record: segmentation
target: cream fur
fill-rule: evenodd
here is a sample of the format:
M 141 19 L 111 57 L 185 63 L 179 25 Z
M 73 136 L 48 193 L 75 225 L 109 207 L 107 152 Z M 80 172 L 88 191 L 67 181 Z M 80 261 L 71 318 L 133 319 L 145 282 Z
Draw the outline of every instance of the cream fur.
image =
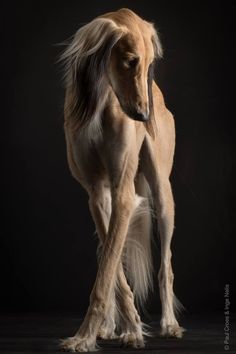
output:
M 67 350 L 82 352 L 97 350 L 96 337 L 113 338 L 118 337 L 123 343 L 135 347 L 144 347 L 145 330 L 135 305 L 135 298 L 142 307 L 152 286 L 154 269 L 152 263 L 151 224 L 151 209 L 155 210 L 161 238 L 161 268 L 159 272 L 159 282 L 162 305 L 161 335 L 181 337 L 183 329 L 179 326 L 175 316 L 175 306 L 176 302 L 173 291 L 173 277 L 170 246 L 174 227 L 174 204 L 169 178 L 172 167 L 175 143 L 175 131 L 173 117 L 166 107 L 161 93 L 152 76 L 153 61 L 163 55 L 159 38 L 152 24 L 145 21 L 128 9 L 121 10 L 103 15 L 81 28 L 76 34 L 62 57 L 65 64 L 65 83 L 66 87 L 65 110 L 65 129 L 68 163 L 72 174 L 88 193 L 90 210 L 95 223 L 100 243 L 99 267 L 96 279 L 90 298 L 90 304 L 84 320 L 76 335 L 61 342 L 62 347 Z M 152 198 L 152 209 L 149 205 Z

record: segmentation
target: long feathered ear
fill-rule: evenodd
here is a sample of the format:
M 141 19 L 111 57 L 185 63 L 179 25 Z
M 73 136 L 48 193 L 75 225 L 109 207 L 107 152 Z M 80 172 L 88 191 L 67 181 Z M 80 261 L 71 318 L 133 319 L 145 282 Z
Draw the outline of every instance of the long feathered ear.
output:
M 153 93 L 152 88 L 154 76 L 154 70 L 155 62 L 154 62 L 149 66 L 148 73 L 148 79 L 147 77 L 148 83 L 148 87 L 149 107 L 149 119 L 145 124 L 146 129 L 150 136 L 154 139 L 155 139 L 157 133 L 157 129 L 154 111 L 153 98 Z
M 107 97 L 108 87 L 106 75 L 106 71 L 112 48 L 122 36 L 126 28 L 118 27 L 113 20 L 102 18 L 96 18 L 96 19 L 79 29 L 75 35 L 71 43 L 62 55 L 60 60 L 65 61 L 65 81 L 68 99 L 66 103 L 65 112 L 67 119 L 66 123 L 70 126 L 72 133 L 77 131 L 82 128 L 89 125 L 91 121 L 100 121 L 99 117 L 101 111 L 104 107 L 105 101 Z
M 158 59 L 162 58 L 163 54 L 163 52 L 160 40 L 158 35 L 152 24 L 151 23 L 151 28 L 153 33 L 152 38 L 154 53 L 155 58 L 153 63 L 150 66 L 148 70 L 148 86 L 149 106 L 149 120 L 145 123 L 146 129 L 151 137 L 152 137 L 154 140 L 157 134 L 157 128 L 154 111 L 153 98 L 153 94 L 152 87 L 154 78 L 155 70 L 155 66 L 157 62 Z

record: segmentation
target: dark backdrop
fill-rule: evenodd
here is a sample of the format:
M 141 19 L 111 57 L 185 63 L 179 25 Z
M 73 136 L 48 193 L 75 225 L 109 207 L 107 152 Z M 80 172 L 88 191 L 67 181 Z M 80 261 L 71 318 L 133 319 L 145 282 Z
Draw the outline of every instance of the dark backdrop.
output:
M 232 34 L 233 8 L 219 2 L 199 1 L 184 2 L 109 0 L 103 1 L 19 1 L 11 1 L 2 8 L 1 71 L 1 144 L 3 155 L 1 162 L 1 175 L 2 209 L 0 263 L 0 311 L 51 311 L 60 310 L 84 312 L 88 302 L 89 295 L 96 273 L 96 237 L 87 204 L 87 195 L 71 176 L 67 165 L 65 143 L 63 132 L 63 92 L 60 69 L 55 63 L 62 48 L 54 46 L 72 35 L 80 25 L 105 12 L 128 6 L 146 19 L 155 22 L 160 33 L 164 49 L 164 59 L 159 62 L 157 80 L 164 94 L 168 108 L 174 113 L 176 125 L 177 143 L 173 173 L 171 177 L 176 205 L 176 225 L 173 243 L 173 263 L 175 274 L 175 292 L 189 312 L 223 310 L 224 298 L 224 284 L 230 283 L 231 299 L 233 295 L 232 275 L 235 270 L 235 262 L 233 241 L 232 152 L 234 135 L 232 103 L 236 99 L 232 93 L 231 80 L 233 62 L 231 55 L 234 44 Z M 160 310 L 158 294 L 150 300 L 149 310 L 156 313 Z M 157 248 L 157 264 L 160 255 Z

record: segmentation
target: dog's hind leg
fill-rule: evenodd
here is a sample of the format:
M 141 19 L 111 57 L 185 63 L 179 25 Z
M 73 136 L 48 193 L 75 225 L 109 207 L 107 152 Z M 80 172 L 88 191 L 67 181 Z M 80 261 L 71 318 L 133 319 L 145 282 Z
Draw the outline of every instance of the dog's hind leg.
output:
M 161 266 L 158 275 L 160 296 L 162 304 L 161 333 L 162 336 L 182 337 L 184 329 L 180 327 L 175 316 L 176 304 L 176 299 L 173 290 L 173 284 L 174 276 L 171 263 L 171 252 L 170 248 L 174 227 L 174 203 L 170 183 L 168 179 L 164 179 L 159 178 L 157 184 L 156 205 L 158 222 L 161 244 Z
M 161 264 L 158 276 L 160 296 L 162 305 L 161 330 L 161 335 L 181 338 L 184 330 L 178 323 L 175 314 L 175 310 L 178 310 L 177 303 L 173 290 L 173 284 L 174 276 L 171 263 L 171 244 L 174 228 L 174 204 L 171 186 L 169 180 L 168 170 L 160 159 L 160 151 L 155 145 L 154 149 L 149 141 L 146 140 L 143 146 L 142 153 L 142 160 L 143 170 L 152 192 L 152 195 L 156 211 L 161 244 Z
M 121 263 L 118 270 L 117 279 L 118 288 L 116 293 L 118 301 L 120 320 L 120 326 L 121 330 L 120 337 L 120 341 L 125 345 L 131 346 L 137 348 L 144 347 L 143 333 L 144 334 L 140 317 L 134 304 L 134 296 L 127 282 L 123 269 L 122 265 Z

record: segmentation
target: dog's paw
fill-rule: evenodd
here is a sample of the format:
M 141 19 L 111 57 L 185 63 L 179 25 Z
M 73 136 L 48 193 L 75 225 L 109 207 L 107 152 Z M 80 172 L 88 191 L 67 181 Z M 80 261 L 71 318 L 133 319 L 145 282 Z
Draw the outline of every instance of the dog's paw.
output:
M 129 346 L 135 348 L 143 348 L 145 347 L 144 340 L 142 334 L 133 332 L 129 331 L 131 332 L 122 333 L 119 338 L 119 339 L 123 346 Z
M 160 335 L 164 337 L 169 337 L 182 338 L 183 334 L 183 333 L 185 330 L 184 328 L 179 326 L 180 325 L 176 324 L 172 325 L 168 325 L 162 328 L 160 332 Z
M 62 340 L 61 339 L 60 345 L 61 349 L 65 351 L 76 352 L 86 352 L 97 351 L 98 349 L 98 347 L 96 345 L 96 340 L 93 338 L 88 338 L 90 337 L 84 338 L 82 338 L 78 336 L 73 336 L 75 337 L 70 337 L 66 339 Z
M 98 332 L 97 338 L 102 339 L 114 339 L 118 338 L 117 334 L 115 332 L 116 326 L 115 321 L 110 318 L 105 320 L 104 320 Z
M 112 330 L 108 328 L 104 327 L 102 328 L 100 328 L 100 329 L 97 336 L 98 339 L 108 339 L 106 340 L 114 339 L 118 338 L 117 334 Z

